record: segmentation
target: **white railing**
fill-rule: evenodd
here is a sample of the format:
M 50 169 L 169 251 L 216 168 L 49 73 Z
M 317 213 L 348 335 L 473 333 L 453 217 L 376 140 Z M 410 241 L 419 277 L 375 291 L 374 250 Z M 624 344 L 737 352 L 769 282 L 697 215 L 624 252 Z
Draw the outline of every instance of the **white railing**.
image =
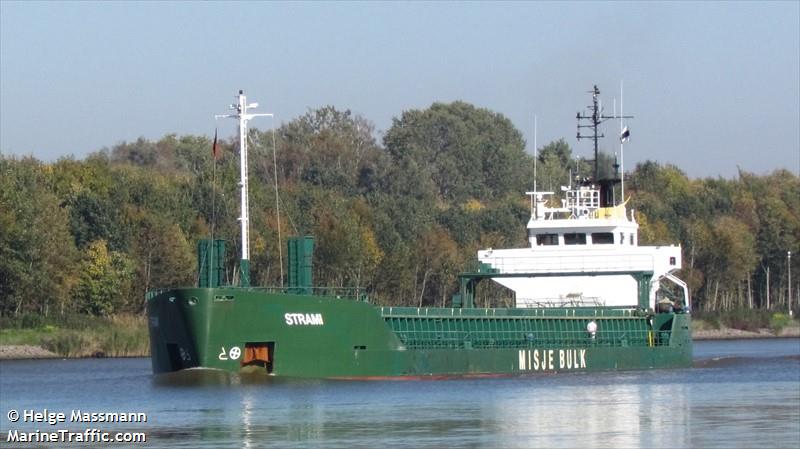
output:
M 649 254 L 629 255 L 596 255 L 576 254 L 574 255 L 567 255 L 540 257 L 530 256 L 489 256 L 483 257 L 481 261 L 490 264 L 492 268 L 499 270 L 502 274 L 529 273 L 586 273 L 632 271 L 654 271 L 654 256 Z

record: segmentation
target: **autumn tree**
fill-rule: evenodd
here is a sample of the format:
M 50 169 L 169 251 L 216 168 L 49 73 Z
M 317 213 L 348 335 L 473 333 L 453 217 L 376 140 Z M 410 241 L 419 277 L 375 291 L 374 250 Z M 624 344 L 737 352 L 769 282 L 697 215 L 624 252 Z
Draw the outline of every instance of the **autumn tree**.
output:
M 105 240 L 96 240 L 88 244 L 85 251 L 84 258 L 80 265 L 80 278 L 72 290 L 73 298 L 80 311 L 94 316 L 109 316 L 124 309 L 125 301 L 129 296 L 131 286 L 133 266 L 129 258 L 123 253 L 108 250 Z

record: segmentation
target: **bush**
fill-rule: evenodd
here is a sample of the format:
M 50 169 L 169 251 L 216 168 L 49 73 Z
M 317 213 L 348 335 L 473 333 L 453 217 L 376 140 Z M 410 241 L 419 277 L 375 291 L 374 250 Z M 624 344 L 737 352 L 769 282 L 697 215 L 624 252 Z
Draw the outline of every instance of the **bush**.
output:
M 112 356 L 110 357 L 143 356 L 149 354 L 149 338 L 146 318 L 139 315 L 122 315 L 106 318 L 75 314 L 68 314 L 63 316 L 53 316 L 46 318 L 30 315 L 2 319 L 2 344 L 27 344 L 40 346 L 64 357 Z
M 698 312 L 694 314 L 693 323 L 696 321 L 703 322 L 708 328 L 713 329 L 720 329 L 721 325 L 720 321 L 720 317 L 718 313 L 706 312 Z
M 149 352 L 149 336 L 147 327 L 141 317 L 115 317 L 111 322 L 111 326 L 104 330 L 101 335 L 102 339 L 100 344 L 102 352 L 105 356 L 118 357 L 145 354 Z
M 88 344 L 88 339 L 76 331 L 63 331 L 53 336 L 42 339 L 42 347 L 65 357 L 75 357 L 83 354 L 85 349 Z
M 44 322 L 44 318 L 40 315 L 36 314 L 24 314 L 18 322 L 20 327 L 24 329 L 33 329 L 38 328 L 42 326 Z
M 107 324 L 107 320 L 97 317 L 84 314 L 72 313 L 61 316 L 56 316 L 50 319 L 49 321 L 56 326 L 61 328 L 77 330 L 88 330 L 97 329 Z
M 769 326 L 772 331 L 775 335 L 779 335 L 784 328 L 790 323 L 791 319 L 788 315 L 781 313 L 774 313 L 770 319 Z
M 770 319 L 770 314 L 767 310 L 740 308 L 720 313 L 720 320 L 722 324 L 730 328 L 756 332 L 760 329 L 769 327 Z

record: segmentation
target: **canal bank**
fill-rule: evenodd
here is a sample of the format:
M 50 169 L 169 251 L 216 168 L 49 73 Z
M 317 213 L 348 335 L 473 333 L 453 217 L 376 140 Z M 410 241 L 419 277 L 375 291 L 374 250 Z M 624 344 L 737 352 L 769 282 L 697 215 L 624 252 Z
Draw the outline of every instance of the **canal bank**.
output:
M 765 338 L 800 338 L 800 323 L 795 321 L 790 325 L 785 327 L 776 334 L 771 329 L 763 328 L 756 331 L 752 331 L 723 327 L 718 329 L 701 327 L 693 329 L 693 340 L 700 340 L 760 339 Z M 0 344 L 0 360 L 31 359 L 64 358 L 102 358 L 110 355 L 101 352 L 76 354 L 67 356 L 49 350 L 39 345 L 29 344 Z M 150 355 L 145 351 L 138 351 L 125 354 L 125 357 L 146 357 Z

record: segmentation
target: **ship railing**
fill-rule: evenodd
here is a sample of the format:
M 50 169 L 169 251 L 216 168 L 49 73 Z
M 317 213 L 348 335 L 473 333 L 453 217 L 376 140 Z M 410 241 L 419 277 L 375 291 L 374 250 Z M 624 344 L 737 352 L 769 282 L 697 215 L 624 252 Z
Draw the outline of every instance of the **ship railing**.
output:
M 556 330 L 528 332 L 510 331 L 454 331 L 431 330 L 427 331 L 400 331 L 396 333 L 407 349 L 525 349 L 529 348 L 554 349 L 597 347 L 645 347 L 668 346 L 671 338 L 671 331 L 662 331 L 655 333 L 649 330 L 634 330 L 597 332 L 594 336 L 584 331 L 560 331 Z
M 248 289 L 266 293 L 310 295 L 336 299 L 347 299 L 365 302 L 369 302 L 369 297 L 365 288 L 355 287 L 283 287 L 271 286 L 269 287 L 247 287 Z M 145 299 L 149 300 L 163 293 L 175 289 L 173 288 L 150 289 L 145 295 Z M 217 288 L 238 288 L 240 287 L 220 286 Z
M 578 307 L 561 308 L 555 307 L 529 308 L 447 308 L 396 306 L 380 306 L 380 312 L 382 317 L 389 320 L 416 320 L 437 319 L 441 320 L 464 319 L 476 319 L 480 320 L 490 318 L 494 321 L 513 319 L 526 321 L 550 318 L 554 319 L 575 318 L 588 320 L 597 319 L 628 319 L 641 320 L 643 316 L 641 309 L 635 306 L 609 306 Z
M 517 307 L 526 308 L 564 308 L 587 307 L 599 307 L 606 306 L 606 301 L 599 297 L 591 296 L 583 296 L 569 297 L 564 298 L 560 297 L 527 299 L 529 298 L 517 298 Z
M 566 190 L 565 206 L 572 209 L 577 209 L 581 208 L 588 209 L 597 209 L 600 205 L 600 189 L 579 188 L 579 189 Z
M 158 288 L 156 289 L 152 289 L 147 291 L 145 295 L 145 299 L 148 301 L 165 292 L 171 290 L 170 288 Z
M 654 257 L 650 254 L 600 255 L 572 254 L 546 258 L 531 256 L 493 256 L 489 253 L 486 258 L 493 269 L 505 274 L 525 273 L 582 272 L 599 272 L 644 271 L 652 270 L 654 265 Z
M 336 299 L 347 299 L 368 302 L 369 299 L 365 288 L 355 287 L 276 287 L 254 287 L 250 289 L 267 293 L 278 293 L 289 294 L 310 295 Z

